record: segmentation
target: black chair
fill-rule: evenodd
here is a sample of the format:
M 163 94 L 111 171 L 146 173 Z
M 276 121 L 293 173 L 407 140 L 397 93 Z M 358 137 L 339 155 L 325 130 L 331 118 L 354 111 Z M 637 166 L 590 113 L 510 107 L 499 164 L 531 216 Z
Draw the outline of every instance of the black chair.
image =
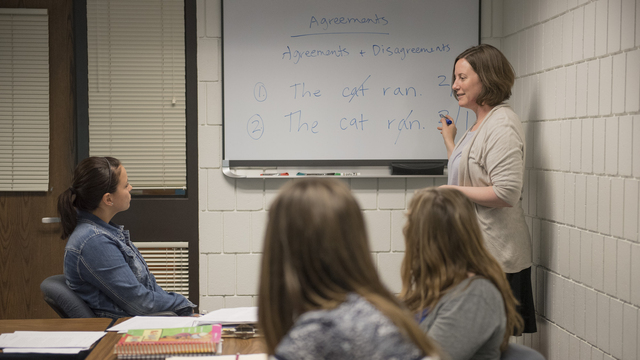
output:
M 526 346 L 515 343 L 509 343 L 506 351 L 502 353 L 500 360 L 545 360 L 544 356 L 537 351 L 533 349 Z
M 45 302 L 62 318 L 90 318 L 97 317 L 90 307 L 67 286 L 64 275 L 54 275 L 47 278 L 42 282 L 40 286 Z M 176 312 L 168 311 L 164 311 L 155 313 L 145 314 L 148 316 L 177 316 Z
M 64 275 L 54 275 L 45 279 L 40 286 L 45 302 L 62 318 L 92 318 L 96 316 L 89 306 L 68 287 Z

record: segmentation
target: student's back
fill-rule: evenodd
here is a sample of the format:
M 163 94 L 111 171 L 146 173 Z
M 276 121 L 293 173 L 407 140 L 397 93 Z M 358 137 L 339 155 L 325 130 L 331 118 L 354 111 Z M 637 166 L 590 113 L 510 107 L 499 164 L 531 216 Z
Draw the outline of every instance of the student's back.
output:
M 437 304 L 420 323 L 420 328 L 423 330 L 444 349 L 452 359 L 495 360 L 499 359 L 501 355 L 500 347 L 505 334 L 506 318 L 502 296 L 497 288 L 489 280 L 476 276 L 464 280 L 443 296 Z
M 454 360 L 498 360 L 507 346 L 510 335 L 521 330 L 522 320 L 515 310 L 516 302 L 500 265 L 485 247 L 474 208 L 470 200 L 458 190 L 440 187 L 419 190 L 413 196 L 407 214 L 408 220 L 404 229 L 405 241 L 405 255 L 402 265 L 402 276 L 403 285 L 401 296 L 409 308 L 420 316 L 420 328 L 441 347 L 446 358 Z
M 282 339 L 275 352 L 277 358 L 286 359 L 327 359 L 340 360 L 363 359 L 379 360 L 394 359 L 419 359 L 423 357 L 422 352 L 414 343 L 400 333 L 396 325 L 366 300 L 355 293 L 347 295 L 347 300 L 334 309 L 328 310 L 315 310 L 304 313 L 297 320 L 286 336 Z

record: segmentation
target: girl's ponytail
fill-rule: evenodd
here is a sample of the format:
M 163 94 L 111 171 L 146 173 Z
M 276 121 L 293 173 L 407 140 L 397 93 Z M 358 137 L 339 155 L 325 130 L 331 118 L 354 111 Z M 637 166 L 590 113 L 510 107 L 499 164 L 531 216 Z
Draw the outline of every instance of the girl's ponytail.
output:
M 68 238 L 75 228 L 77 224 L 77 215 L 76 210 L 74 206 L 75 195 L 75 191 L 72 187 L 68 187 L 58 198 L 58 204 L 57 204 L 62 226 L 62 233 L 61 238 L 64 239 Z

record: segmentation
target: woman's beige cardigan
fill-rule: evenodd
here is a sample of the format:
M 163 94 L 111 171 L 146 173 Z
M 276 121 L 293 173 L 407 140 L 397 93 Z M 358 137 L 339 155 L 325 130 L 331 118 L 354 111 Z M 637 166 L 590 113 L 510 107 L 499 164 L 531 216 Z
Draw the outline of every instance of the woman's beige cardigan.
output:
M 506 273 L 516 273 L 532 265 L 532 251 L 531 240 L 522 207 L 522 199 L 525 162 L 525 138 L 522 125 L 518 117 L 509 105 L 501 104 L 492 109 L 475 132 L 474 136 L 462 152 L 459 167 L 459 185 L 464 186 L 482 187 L 492 186 L 496 196 L 513 207 L 492 208 L 475 204 L 479 221 L 488 250 L 498 261 Z M 468 130 L 460 140 L 458 146 L 468 134 Z

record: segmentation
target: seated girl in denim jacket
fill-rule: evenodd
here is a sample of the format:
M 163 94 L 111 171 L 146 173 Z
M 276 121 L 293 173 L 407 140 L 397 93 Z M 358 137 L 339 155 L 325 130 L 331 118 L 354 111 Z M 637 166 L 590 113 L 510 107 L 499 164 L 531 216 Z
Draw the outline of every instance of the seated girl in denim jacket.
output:
M 129 231 L 110 221 L 114 215 L 129 208 L 131 197 L 130 192 L 132 188 L 129 184 L 126 170 L 117 159 L 110 157 L 90 157 L 83 160 L 76 168 L 72 185 L 59 196 L 58 207 L 62 224 L 62 239 L 69 238 L 65 249 L 64 272 L 68 286 L 84 300 L 97 316 L 115 318 L 156 313 L 168 311 L 181 315 L 192 315 L 194 305 L 182 295 L 164 291 L 156 282 L 155 278 L 149 270 L 144 259 L 129 238 Z

